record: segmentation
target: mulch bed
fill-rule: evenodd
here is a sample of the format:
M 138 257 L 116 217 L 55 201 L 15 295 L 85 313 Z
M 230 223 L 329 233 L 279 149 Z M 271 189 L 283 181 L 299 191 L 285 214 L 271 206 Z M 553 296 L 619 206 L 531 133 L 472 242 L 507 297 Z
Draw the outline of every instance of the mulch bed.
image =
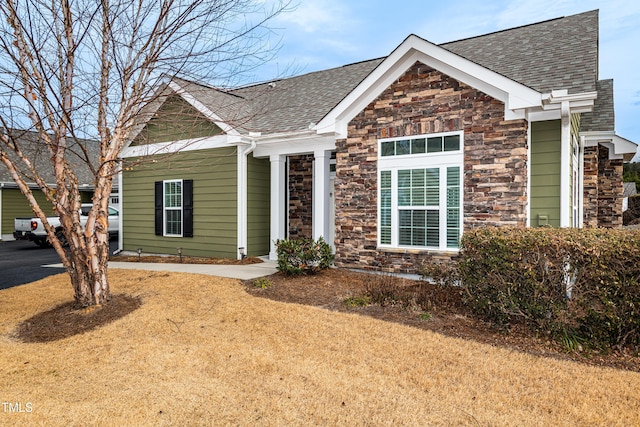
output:
M 427 312 L 414 306 L 404 306 L 398 303 L 372 304 L 361 306 L 355 305 L 350 301 L 362 301 L 369 291 L 379 284 L 380 279 L 372 274 L 356 272 L 344 269 L 329 269 L 316 275 L 291 277 L 278 273 L 267 277 L 271 285 L 265 288 L 255 287 L 252 281 L 245 281 L 245 289 L 252 295 L 279 301 L 309 305 L 337 311 L 355 313 L 431 331 L 448 336 L 476 341 L 541 356 L 574 361 L 591 365 L 612 367 L 640 372 L 640 357 L 626 352 L 610 352 L 606 354 L 594 350 L 582 352 L 569 352 L 550 337 L 539 337 L 527 329 L 518 325 L 512 325 L 509 330 L 499 329 L 475 316 L 462 302 L 462 291 L 458 288 L 440 286 L 404 279 L 398 279 L 399 285 L 408 291 L 419 286 L 422 291 L 429 293 L 429 299 L 433 303 Z
M 14 334 L 15 338 L 23 342 L 34 343 L 55 341 L 93 330 L 123 317 L 140 307 L 142 302 L 139 298 L 126 295 L 112 295 L 110 301 L 102 306 L 91 307 L 87 309 L 77 308 L 74 301 L 65 303 L 47 311 L 42 312 L 23 322 L 18 326 Z

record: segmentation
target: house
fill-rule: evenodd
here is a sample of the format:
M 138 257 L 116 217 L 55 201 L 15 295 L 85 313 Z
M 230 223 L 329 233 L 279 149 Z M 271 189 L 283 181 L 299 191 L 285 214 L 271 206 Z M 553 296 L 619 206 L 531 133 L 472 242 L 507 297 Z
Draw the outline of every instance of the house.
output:
M 225 91 L 178 79 L 166 83 L 129 146 L 123 152 L 125 169 L 121 177 L 123 216 L 123 249 L 157 253 L 176 253 L 178 248 L 188 255 L 238 257 L 244 254 L 276 256 L 274 242 L 279 238 L 324 237 L 335 249 L 337 266 L 412 273 L 424 259 L 447 259 L 458 251 L 459 239 L 465 230 L 485 226 L 617 227 L 622 225 L 622 164 L 635 154 L 637 145 L 615 134 L 613 107 L 613 81 L 598 79 L 598 11 L 592 11 L 439 45 L 412 34 L 386 57 L 275 81 Z
M 622 211 L 625 212 L 629 207 L 629 197 L 633 197 L 637 195 L 637 191 L 636 184 L 635 182 L 624 182 L 623 185 L 623 196 Z
M 0 169 L 0 240 L 13 240 L 14 219 L 18 217 L 30 217 L 34 215 L 31 206 L 14 181 L 7 168 L 2 165 Z M 36 166 L 42 179 L 51 187 L 55 187 L 55 175 L 50 162 L 48 152 L 40 142 L 37 132 L 22 130 L 12 129 L 11 134 L 22 143 L 21 149 Z M 66 157 L 75 169 L 76 177 L 78 178 L 82 202 L 90 202 L 95 188 L 93 175 L 90 169 L 82 158 L 82 150 L 76 150 L 76 143 L 72 141 Z M 34 178 L 29 176 L 27 170 L 22 174 L 38 203 L 47 215 L 53 215 L 52 206 L 36 183 Z M 83 140 L 83 145 L 87 147 L 89 154 L 97 160 L 98 156 L 97 150 L 99 146 Z M 117 184 L 111 197 L 117 206 Z M 9 151 L 8 156 L 14 156 Z

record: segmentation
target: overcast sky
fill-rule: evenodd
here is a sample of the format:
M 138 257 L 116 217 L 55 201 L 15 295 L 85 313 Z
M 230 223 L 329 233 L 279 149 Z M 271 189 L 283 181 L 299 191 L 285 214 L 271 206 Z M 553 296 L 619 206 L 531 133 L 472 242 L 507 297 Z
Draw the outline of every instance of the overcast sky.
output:
M 599 79 L 613 78 L 617 134 L 640 144 L 640 2 L 636 0 L 491 0 L 487 1 L 455 0 L 442 1 L 424 0 L 385 1 L 379 0 L 297 0 L 298 6 L 295 11 L 281 15 L 271 25 L 277 30 L 273 40 L 280 36 L 282 46 L 274 61 L 259 71 L 258 79 L 263 80 L 282 74 L 301 74 L 389 55 L 411 32 L 437 44 L 592 10 L 599 9 Z

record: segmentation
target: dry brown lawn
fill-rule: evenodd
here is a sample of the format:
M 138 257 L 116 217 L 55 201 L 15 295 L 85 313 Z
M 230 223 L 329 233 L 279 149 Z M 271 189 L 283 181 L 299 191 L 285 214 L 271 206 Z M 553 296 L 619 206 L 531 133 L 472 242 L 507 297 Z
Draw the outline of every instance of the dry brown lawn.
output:
M 497 426 L 558 425 L 640 425 L 640 373 L 592 366 L 537 356 L 358 315 L 249 296 L 239 281 L 198 275 L 112 270 L 110 276 L 113 292 L 142 298 L 142 307 L 99 329 L 49 343 L 23 343 L 12 337 L 18 324 L 30 317 L 71 299 L 71 289 L 66 275 L 60 275 L 0 292 L 0 425 L 360 425 L 493 425 Z M 11 412 L 17 403 L 24 412 Z

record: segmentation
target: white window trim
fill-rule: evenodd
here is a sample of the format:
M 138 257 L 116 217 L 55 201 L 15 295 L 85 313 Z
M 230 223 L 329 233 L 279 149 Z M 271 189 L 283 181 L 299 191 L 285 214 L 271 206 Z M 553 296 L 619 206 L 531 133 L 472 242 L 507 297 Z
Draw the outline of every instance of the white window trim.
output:
M 184 229 L 184 185 L 182 179 L 175 179 L 173 180 L 164 180 L 163 183 L 163 237 L 183 237 Z M 180 195 L 181 196 L 179 208 L 166 206 L 166 184 L 174 182 L 179 182 L 181 190 Z M 167 211 L 181 211 L 180 230 L 180 234 L 169 234 L 167 231 Z
M 377 197 L 377 245 L 379 249 L 395 249 L 459 253 L 459 248 L 447 248 L 446 229 L 446 217 L 447 213 L 446 204 L 446 176 L 448 167 L 459 167 L 460 178 L 459 222 L 460 237 L 463 232 L 463 198 L 464 184 L 463 180 L 464 166 L 464 131 L 447 132 L 381 139 L 378 140 L 378 167 L 377 176 L 378 182 Z M 439 214 L 440 228 L 439 247 L 399 245 L 399 221 L 398 190 L 398 170 L 423 169 L 438 167 L 440 174 L 439 201 L 440 199 Z M 450 136 L 451 135 L 460 135 L 460 149 L 455 151 L 387 156 L 381 156 L 381 146 L 383 142 L 400 140 Z M 391 171 L 392 192 L 391 211 L 391 244 L 381 244 L 381 175 L 382 171 Z M 429 209 L 425 205 L 424 209 Z

